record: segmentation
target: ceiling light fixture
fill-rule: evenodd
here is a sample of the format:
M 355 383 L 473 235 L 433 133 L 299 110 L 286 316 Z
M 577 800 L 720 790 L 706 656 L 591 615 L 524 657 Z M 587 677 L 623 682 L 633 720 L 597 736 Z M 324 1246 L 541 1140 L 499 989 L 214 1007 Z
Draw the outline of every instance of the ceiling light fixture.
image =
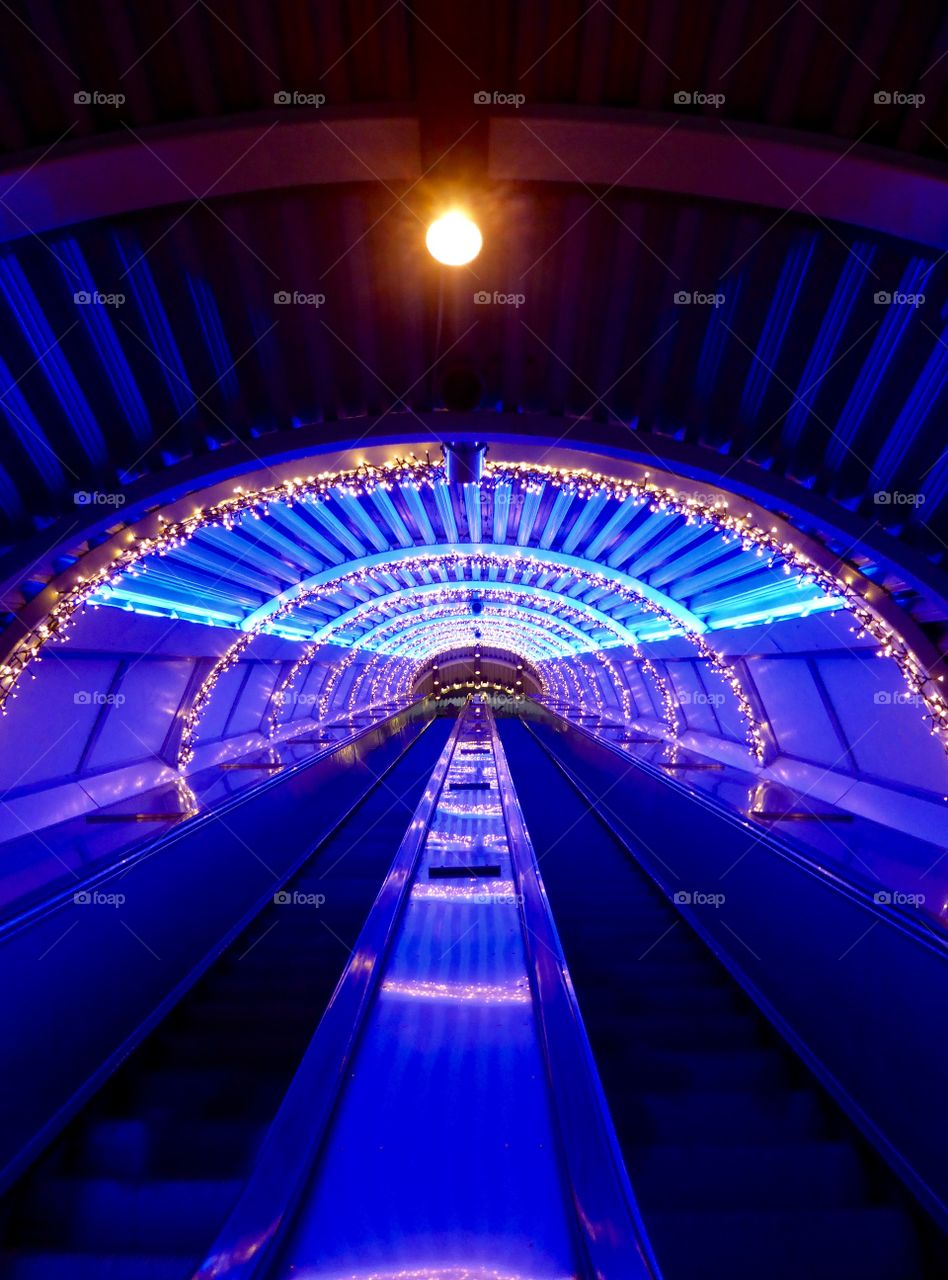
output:
M 482 248 L 483 240 L 479 227 L 467 215 L 457 210 L 453 210 L 436 219 L 429 227 L 426 234 L 426 246 L 435 260 L 447 266 L 463 266 L 474 260 Z

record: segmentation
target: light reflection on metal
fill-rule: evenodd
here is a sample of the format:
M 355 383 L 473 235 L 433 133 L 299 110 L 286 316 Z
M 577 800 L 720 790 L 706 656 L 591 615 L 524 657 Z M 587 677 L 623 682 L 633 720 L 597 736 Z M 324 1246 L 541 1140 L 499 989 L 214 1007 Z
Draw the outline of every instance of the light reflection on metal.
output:
M 473 804 L 468 807 L 458 807 L 443 802 L 439 807 L 439 815 L 465 819 L 469 818 L 477 820 L 502 817 L 502 812 L 500 805 Z
M 436 884 L 421 882 L 415 884 L 411 891 L 411 899 L 416 900 L 456 901 L 483 905 L 490 905 L 500 903 L 509 903 L 514 904 L 519 900 L 512 880 L 490 879 L 489 887 L 475 884 Z
M 521 1273 L 513 1273 L 481 1265 L 452 1265 L 434 1264 L 429 1266 L 387 1271 L 381 1270 L 328 1274 L 322 1270 L 303 1269 L 296 1273 L 299 1280 L 576 1280 L 566 1276 L 526 1276 Z
M 531 995 L 528 980 L 524 978 L 519 982 L 511 985 L 484 983 L 443 982 L 392 978 L 383 980 L 380 991 L 384 994 L 416 999 L 463 1001 L 491 1004 L 530 1003 Z

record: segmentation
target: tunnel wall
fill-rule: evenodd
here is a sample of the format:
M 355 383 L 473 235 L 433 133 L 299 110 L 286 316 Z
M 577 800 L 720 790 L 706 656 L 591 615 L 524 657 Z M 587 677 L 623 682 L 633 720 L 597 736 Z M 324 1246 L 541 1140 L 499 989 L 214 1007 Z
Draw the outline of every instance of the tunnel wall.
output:
M 0 842 L 170 781 L 175 775 L 181 716 L 214 663 L 234 640 L 234 631 L 101 608 L 83 615 L 66 645 L 50 645 L 0 724 Z M 201 722 L 192 770 L 267 745 L 264 720 L 275 688 L 305 651 L 305 645 L 271 636 L 260 636 L 246 657 L 221 676 Z M 278 719 L 278 737 L 317 715 L 329 672 L 346 652 L 329 645 L 297 679 Z M 356 670 L 332 689 L 331 711 L 346 705 Z
M 46 907 L 0 925 L 0 1023 L 6 1032 L 0 1045 L 0 1187 L 36 1153 L 91 1091 L 152 1026 L 239 929 L 271 898 L 282 882 L 424 730 L 428 714 L 423 704 L 416 704 L 328 757 L 293 770 L 179 827 L 136 858 L 109 869 L 94 881 L 94 894 L 77 904 L 70 889 Z M 266 849 L 266 862 L 253 854 L 254 849 Z M 108 900 L 119 892 L 120 910 Z
M 538 737 L 593 798 L 609 793 L 609 803 L 597 809 L 669 895 L 686 893 L 691 904 L 676 907 L 694 924 L 863 1127 L 934 1211 L 948 1221 L 948 1169 L 944 1159 L 948 1126 L 939 1103 L 948 1067 L 948 1036 L 931 1000 L 948 979 L 948 952 L 940 938 L 920 927 L 907 928 L 892 910 L 853 893 L 829 875 L 819 874 L 760 832 L 750 846 L 740 822 L 643 768 L 635 768 L 573 727 L 541 718 L 535 726 Z
M 897 828 L 937 840 L 948 840 L 948 756 L 929 730 L 919 700 L 906 697 L 904 682 L 894 661 L 876 656 L 876 644 L 855 642 L 847 615 L 838 614 L 713 634 L 713 646 L 733 662 L 765 732 L 766 754 L 763 774 L 808 795 Z M 753 768 L 754 762 L 746 745 L 744 723 L 731 690 L 686 637 L 679 637 L 648 646 L 648 657 L 658 676 L 672 691 L 681 722 L 680 742 L 722 761 Z M 578 710 L 621 722 L 630 710 L 629 724 L 644 732 L 670 737 L 658 683 L 647 667 L 624 649 L 608 650 L 608 664 L 592 657 L 570 663 L 578 677 L 558 684 L 575 702 L 577 685 L 588 701 Z

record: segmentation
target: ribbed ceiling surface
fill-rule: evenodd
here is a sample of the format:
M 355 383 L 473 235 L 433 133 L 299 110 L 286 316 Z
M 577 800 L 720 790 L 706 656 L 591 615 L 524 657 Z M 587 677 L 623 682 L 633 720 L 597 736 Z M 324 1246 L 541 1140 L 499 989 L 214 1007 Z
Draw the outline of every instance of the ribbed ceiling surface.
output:
M 444 615 L 463 618 L 472 640 L 474 627 L 490 628 L 526 608 L 537 625 L 552 629 L 568 653 L 670 635 L 670 621 L 648 606 L 651 599 L 690 626 L 712 630 L 749 621 L 768 621 L 830 606 L 821 591 L 699 521 L 688 523 L 678 514 L 599 496 L 586 498 L 546 483 L 528 490 L 516 483 L 480 488 L 438 482 L 430 487 L 393 486 L 357 496 L 336 490 L 328 501 L 276 502 L 263 514 L 245 514 L 234 528 L 206 528 L 168 555 L 147 557 L 136 572 L 99 597 L 101 602 L 235 627 L 255 625 L 286 592 L 311 584 L 321 589 L 276 625 L 280 634 L 395 651 L 415 620 Z M 628 598 L 629 588 L 645 597 L 639 601 Z
M 529 103 L 667 109 L 676 89 L 726 94 L 719 113 L 727 118 L 857 140 L 869 129 L 873 144 L 943 159 L 939 137 L 948 138 L 948 20 L 941 5 L 882 0 L 810 0 L 768 5 L 736 0 L 720 5 L 677 0 L 488 0 L 466 9 L 429 0 L 294 0 L 154 0 L 134 7 L 101 0 L 13 0 L 0 18 L 0 144 L 9 151 L 54 142 L 68 127 L 78 138 L 122 130 L 114 109 L 91 106 L 77 113 L 72 97 L 77 87 L 127 94 L 123 117 L 135 127 L 261 110 L 272 106 L 274 89 L 322 90 L 332 106 L 416 101 L 438 58 L 448 78 L 479 77 L 487 89 L 524 93 Z M 877 89 L 925 95 L 921 110 L 903 106 L 881 115 L 872 108 Z
M 724 482 L 742 461 L 853 511 L 940 562 L 948 544 L 943 418 L 948 367 L 948 295 L 942 253 L 816 218 L 791 194 L 784 212 L 693 198 L 589 188 L 564 170 L 562 183 L 502 183 L 484 206 L 486 248 L 474 271 L 441 281 L 421 249 L 423 202 L 401 201 L 405 184 L 355 183 L 195 200 L 37 236 L 28 228 L 0 252 L 0 536 L 8 545 L 58 516 L 79 527 L 85 493 L 124 495 L 129 482 L 205 452 L 264 435 L 315 422 L 328 440 L 384 430 L 386 413 L 441 408 L 445 372 L 458 365 L 480 379 L 480 407 L 512 419 L 532 412 L 614 423 L 637 449 L 659 453 L 668 439 L 694 446 Z M 435 4 L 169 1 L 130 8 L 100 0 L 28 0 L 0 11 L 0 146 L 41 162 L 82 141 L 143 139 L 142 130 L 212 124 L 254 112 L 261 145 L 294 114 L 273 106 L 277 90 L 325 93 L 326 113 L 388 103 L 419 119 L 423 164 L 445 156 L 483 185 L 489 111 L 471 117 L 473 92 L 522 92 L 529 107 L 625 107 L 665 113 L 670 127 L 693 112 L 675 110 L 675 92 L 725 93 L 722 105 L 699 109 L 709 127 L 773 126 L 937 161 L 948 157 L 948 21 L 937 6 L 916 6 L 909 21 L 897 0 L 759 6 L 737 0 L 719 9 L 684 3 L 487 3 L 472 10 Z M 77 91 L 126 94 L 122 108 L 76 102 Z M 75 294 L 123 295 L 122 305 L 75 305 Z M 921 305 L 879 305 L 877 293 L 925 295 Z M 924 96 L 917 105 L 874 103 L 878 91 Z M 324 299 L 318 304 L 279 304 L 282 291 Z M 715 589 L 683 579 L 687 599 Z M 678 293 L 714 299 L 682 306 Z

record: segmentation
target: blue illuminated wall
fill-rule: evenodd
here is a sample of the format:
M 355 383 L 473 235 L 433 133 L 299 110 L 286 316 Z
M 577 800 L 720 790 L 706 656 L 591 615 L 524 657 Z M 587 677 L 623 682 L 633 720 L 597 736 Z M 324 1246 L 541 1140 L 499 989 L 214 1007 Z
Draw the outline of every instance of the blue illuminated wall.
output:
M 948 817 L 943 799 L 948 792 L 948 756 L 930 733 L 919 700 L 906 697 L 904 683 L 894 662 L 877 657 L 875 642 L 855 640 L 846 614 L 719 633 L 715 644 L 732 662 L 765 730 L 767 749 L 762 774 L 809 796 L 932 840 L 948 840 Z M 609 666 L 587 661 L 578 680 L 562 680 L 560 687 L 575 702 L 577 682 L 586 705 L 573 707 L 587 713 L 602 708 L 603 718 L 619 722 L 628 706 L 633 728 L 658 737 L 670 737 L 657 678 L 672 689 L 681 726 L 679 742 L 712 758 L 753 769 L 736 700 L 721 677 L 700 658 L 685 638 L 675 638 L 648 646 L 647 654 L 655 675 L 632 656 L 613 649 Z
M 33 680 L 25 680 L 0 735 L 0 840 L 7 840 L 174 780 L 182 717 L 208 673 L 235 635 L 230 631 L 102 608 L 82 616 L 68 645 L 50 647 Z M 948 769 L 943 751 L 928 734 L 920 707 L 904 700 L 902 682 L 893 663 L 876 658 L 873 643 L 855 641 L 845 614 L 825 615 L 715 633 L 715 646 L 731 658 L 765 732 L 764 776 L 894 827 L 948 840 L 943 794 L 948 793 Z M 645 645 L 648 662 L 642 665 L 626 647 L 608 650 L 608 666 L 593 655 L 564 660 L 568 676 L 554 693 L 573 712 L 595 712 L 661 738 L 669 736 L 659 680 L 673 693 L 682 744 L 709 757 L 754 769 L 734 693 L 684 636 Z M 189 772 L 195 772 L 267 746 L 273 694 L 307 650 L 301 643 L 261 634 L 235 666 L 222 675 L 201 719 Z M 301 720 L 331 721 L 379 692 L 389 658 L 327 645 L 293 682 L 288 700 L 275 717 L 277 739 L 293 732 Z M 407 694 L 404 665 L 398 676 L 398 693 Z
M 90 612 L 80 620 L 68 646 L 50 647 L 33 680 L 26 680 L 3 723 L 0 750 L 0 840 L 14 839 L 31 827 L 44 828 L 82 812 L 174 779 L 181 711 L 189 705 L 198 686 L 233 637 L 218 629 L 127 613 L 118 628 L 114 610 Z M 193 768 L 198 769 L 267 745 L 263 722 L 275 684 L 288 673 L 304 647 L 275 637 L 260 637 L 251 655 L 222 676 L 203 720 Z M 278 737 L 318 712 L 316 697 L 341 651 L 329 647 L 295 687 L 303 695 L 290 700 L 279 720 Z M 346 684 L 333 693 L 332 707 L 345 697 Z

